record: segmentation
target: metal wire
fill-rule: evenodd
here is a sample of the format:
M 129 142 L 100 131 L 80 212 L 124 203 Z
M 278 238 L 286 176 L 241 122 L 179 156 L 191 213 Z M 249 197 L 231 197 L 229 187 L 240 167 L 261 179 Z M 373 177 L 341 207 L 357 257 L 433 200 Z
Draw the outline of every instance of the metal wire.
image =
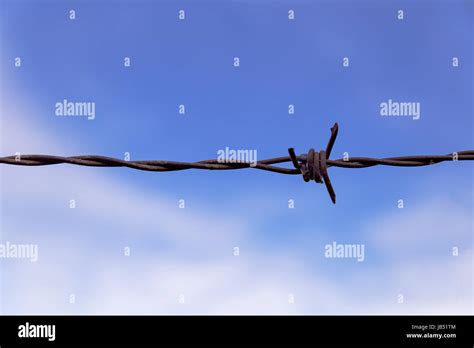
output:
M 325 151 L 318 152 L 311 148 L 308 153 L 297 156 L 293 148 L 288 149 L 289 156 L 280 157 L 257 161 L 255 165 L 247 163 L 223 163 L 215 159 L 196 162 L 182 162 L 161 160 L 129 161 L 104 156 L 88 155 L 66 157 L 49 155 L 27 155 L 0 157 L 0 163 L 4 164 L 26 166 L 44 166 L 64 163 L 83 166 L 102 167 L 126 167 L 139 170 L 163 172 L 191 169 L 224 170 L 251 168 L 290 175 L 301 174 L 306 182 L 313 180 L 318 183 L 324 183 L 333 203 L 336 203 L 336 196 L 327 171 L 328 167 L 353 168 L 365 168 L 378 165 L 408 167 L 425 166 L 447 161 L 458 161 L 474 160 L 474 150 L 460 151 L 445 155 L 433 155 L 407 156 L 383 158 L 353 157 L 342 159 L 330 160 L 329 157 L 338 133 L 338 125 L 336 122 L 331 129 L 331 135 Z M 294 169 L 274 165 L 278 163 L 292 162 Z

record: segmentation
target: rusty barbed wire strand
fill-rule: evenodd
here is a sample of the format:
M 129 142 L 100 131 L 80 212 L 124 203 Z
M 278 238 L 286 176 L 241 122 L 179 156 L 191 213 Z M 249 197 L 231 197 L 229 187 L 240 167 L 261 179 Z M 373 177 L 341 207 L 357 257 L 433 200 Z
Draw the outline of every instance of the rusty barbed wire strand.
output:
M 301 174 L 305 182 L 312 181 L 319 183 L 324 183 L 333 203 L 336 204 L 336 195 L 330 180 L 327 169 L 331 167 L 350 168 L 366 168 L 379 165 L 389 166 L 410 167 L 426 166 L 448 161 L 457 161 L 474 160 L 474 150 L 460 151 L 445 155 L 426 155 L 393 157 L 385 158 L 353 157 L 331 160 L 329 158 L 338 133 L 338 126 L 336 122 L 331 129 L 331 135 L 325 150 L 318 152 L 311 148 L 308 153 L 297 156 L 293 148 L 288 149 L 289 156 L 279 157 L 258 161 L 253 165 L 241 162 L 221 162 L 216 159 L 193 162 L 184 162 L 160 160 L 153 160 L 129 161 L 105 156 L 91 155 L 71 156 L 67 157 L 50 155 L 25 155 L 0 157 L 0 163 L 4 164 L 24 166 L 42 166 L 60 164 L 69 164 L 96 167 L 126 167 L 138 170 L 163 172 L 193 169 L 218 170 L 229 170 L 251 168 L 283 174 L 295 175 Z M 275 166 L 277 164 L 291 162 L 295 168 L 290 168 Z

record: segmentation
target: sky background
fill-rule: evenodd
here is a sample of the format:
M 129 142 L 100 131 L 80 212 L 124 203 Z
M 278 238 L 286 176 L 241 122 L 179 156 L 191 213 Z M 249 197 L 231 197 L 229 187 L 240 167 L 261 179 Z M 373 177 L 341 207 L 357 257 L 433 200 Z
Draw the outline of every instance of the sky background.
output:
M 341 127 L 331 158 L 341 158 L 346 151 L 351 156 L 385 157 L 401 155 L 444 154 L 473 148 L 473 3 L 469 1 L 108 1 L 0 1 L 0 156 L 19 153 L 67 155 L 97 154 L 121 158 L 129 151 L 133 160 L 158 159 L 193 161 L 215 158 L 220 148 L 257 149 L 258 159 L 285 156 L 289 146 L 304 154 L 309 148 L 324 149 L 334 121 Z M 95 168 L 64 165 L 41 167 L 0 166 L 0 242 L 39 244 L 39 261 L 0 258 L 0 312 L 6 314 L 232 314 L 236 313 L 259 314 L 464 314 L 473 312 L 473 164 L 466 162 L 449 162 L 430 167 L 411 168 L 377 167 L 362 169 L 329 168 L 338 203 L 333 206 L 324 187 L 300 178 L 255 170 L 212 172 L 195 170 L 166 173 L 141 172 L 125 168 Z M 55 116 L 55 104 L 63 100 L 96 102 L 96 119 Z M 324 258 L 324 246 L 333 242 L 365 244 L 365 260 Z M 421 118 L 380 116 L 380 103 L 389 100 L 421 103 Z M 288 104 L 295 104 L 295 115 L 288 115 Z M 123 67 L 124 57 L 131 57 L 131 67 Z M 186 106 L 186 115 L 177 113 L 180 103 Z M 177 20 L 180 9 L 185 10 L 186 20 Z M 233 57 L 240 57 L 240 68 L 233 67 Z M 350 59 L 350 67 L 342 67 L 343 56 Z M 76 20 L 69 20 L 69 10 L 76 10 Z M 288 10 L 295 10 L 295 20 L 288 20 Z M 22 67 L 14 67 L 15 57 L 21 57 Z M 459 67 L 452 67 L 452 57 L 459 57 Z M 76 199 L 76 209 L 69 209 L 69 199 Z M 186 209 L 179 209 L 178 200 L 185 199 Z M 399 9 L 404 10 L 404 20 L 396 19 Z M 131 247 L 131 256 L 124 256 L 124 247 Z M 459 256 L 452 256 L 452 247 L 459 247 Z M 287 208 L 290 198 L 296 203 L 294 209 Z M 399 198 L 404 200 L 404 209 L 397 208 Z M 235 246 L 241 255 L 233 256 Z

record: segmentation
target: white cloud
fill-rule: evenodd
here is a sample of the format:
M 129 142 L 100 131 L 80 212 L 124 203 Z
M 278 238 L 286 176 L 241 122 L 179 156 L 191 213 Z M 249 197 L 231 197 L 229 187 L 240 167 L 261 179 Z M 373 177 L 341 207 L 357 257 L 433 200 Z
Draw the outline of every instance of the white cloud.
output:
M 414 249 L 417 252 L 421 252 L 424 246 L 448 245 L 460 242 L 471 243 L 473 219 L 471 215 L 471 210 L 448 197 L 439 197 L 434 194 L 427 198 L 423 199 L 422 201 L 414 202 L 414 206 L 401 209 L 394 208 L 393 213 L 387 214 L 380 218 L 376 218 L 371 222 L 369 227 L 373 243 L 377 245 L 377 248 L 383 248 L 384 252 L 395 252 L 400 254 L 400 250 L 406 251 Z
M 367 239 L 366 262 L 350 266 L 353 272 L 340 274 L 337 268 L 330 268 L 317 263 L 320 256 L 317 249 L 313 260 L 302 257 L 297 250 L 280 247 L 263 248 L 261 244 L 254 243 L 255 215 L 243 222 L 230 212 L 214 212 L 203 205 L 198 208 L 180 210 L 174 201 L 160 194 L 151 194 L 139 186 L 105 176 L 92 168 L 82 168 L 71 166 L 55 166 L 53 171 L 42 168 L 0 167 L 4 210 L 11 214 L 1 219 L 4 237 L 36 241 L 40 246 L 39 262 L 34 263 L 17 260 L 0 260 L 2 271 L 1 299 L 3 311 L 9 313 L 309 313 L 318 314 L 387 313 L 468 313 L 472 302 L 472 247 L 465 244 L 459 257 L 449 255 L 452 241 L 465 243 L 472 239 L 472 215 L 454 202 L 440 198 L 422 200 L 410 210 L 390 212 L 370 222 L 363 231 L 354 231 Z M 47 152 L 56 148 L 59 143 L 64 153 L 71 153 L 74 146 L 60 137 L 51 135 L 39 125 L 25 122 L 30 112 L 12 106 L 19 104 L 10 96 L 8 102 L 0 105 L 3 122 L 2 152 Z M 73 213 L 63 205 L 73 191 L 79 207 Z M 132 244 L 132 256 L 124 257 L 122 249 L 126 241 Z M 239 257 L 232 256 L 232 249 L 238 243 L 245 245 Z M 67 302 L 70 293 L 76 294 L 77 302 L 74 306 Z M 405 295 L 405 304 L 396 304 L 398 293 Z M 331 237 L 331 231 L 311 231 L 307 234 L 315 233 Z M 178 304 L 178 294 L 185 294 L 185 304 Z M 295 296 L 295 304 L 288 304 L 289 293 Z M 235 205 L 234 209 L 245 211 L 249 207 Z M 382 257 L 371 261 L 371 251 Z M 427 248 L 421 253 L 426 242 L 435 250 Z

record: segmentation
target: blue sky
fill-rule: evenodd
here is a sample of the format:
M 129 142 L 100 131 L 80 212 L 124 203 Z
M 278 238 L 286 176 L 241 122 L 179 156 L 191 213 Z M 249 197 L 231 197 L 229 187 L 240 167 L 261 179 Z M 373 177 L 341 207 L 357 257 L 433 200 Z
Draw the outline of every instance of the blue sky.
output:
M 336 120 L 341 127 L 332 156 L 386 156 L 448 153 L 472 148 L 473 4 L 468 1 L 291 1 L 154 1 L 35 1 L 1 1 L 1 153 L 98 154 L 119 157 L 130 151 L 132 159 L 163 159 L 193 161 L 214 158 L 220 148 L 257 149 L 259 159 L 285 155 L 288 147 L 295 147 L 298 153 L 325 148 L 330 128 Z M 369 313 L 472 313 L 472 163 L 460 162 L 421 168 L 376 167 L 358 170 L 335 168 L 329 170 L 339 201 L 333 206 L 323 186 L 303 182 L 302 178 L 252 170 L 215 172 L 195 171 L 152 173 L 119 168 L 41 167 L 1 167 L 1 239 L 13 242 L 38 243 L 40 256 L 35 265 L 23 260 L 0 259 L 2 270 L 2 311 L 6 313 Z M 54 104 L 63 100 L 96 102 L 96 119 L 56 117 Z M 331 242 L 365 244 L 366 261 L 325 259 L 324 246 Z M 389 100 L 421 103 L 421 119 L 379 116 L 380 103 Z M 192 299 L 180 307 L 175 300 L 182 292 Z M 123 257 L 123 246 L 132 246 L 132 257 Z M 72 197 L 79 203 L 73 213 L 67 204 Z M 70 292 L 79 298 L 74 306 L 67 302 Z M 450 255 L 453 245 L 462 250 L 457 258 Z M 131 67 L 123 67 L 123 57 L 131 57 Z M 178 199 L 186 199 L 186 209 L 178 209 Z M 288 305 L 287 294 L 295 294 L 295 304 Z M 186 115 L 177 114 L 180 103 L 186 106 Z M 295 104 L 295 115 L 288 115 L 288 104 Z M 399 293 L 405 294 L 406 303 L 396 303 Z M 186 20 L 178 20 L 178 10 L 185 10 Z M 233 67 L 233 57 L 240 57 L 240 68 Z M 76 10 L 76 20 L 68 19 L 70 9 Z M 288 20 L 288 10 L 295 10 L 295 20 Z M 241 249 L 241 256 L 231 254 L 235 245 Z M 22 67 L 15 67 L 14 58 L 21 57 Z M 404 20 L 396 19 L 399 9 L 404 10 Z M 452 67 L 452 57 L 459 58 L 459 67 Z M 288 209 L 288 199 L 295 200 L 295 209 Z M 397 200 L 404 199 L 405 208 L 398 209 Z M 349 67 L 342 66 L 344 56 L 350 59 Z

